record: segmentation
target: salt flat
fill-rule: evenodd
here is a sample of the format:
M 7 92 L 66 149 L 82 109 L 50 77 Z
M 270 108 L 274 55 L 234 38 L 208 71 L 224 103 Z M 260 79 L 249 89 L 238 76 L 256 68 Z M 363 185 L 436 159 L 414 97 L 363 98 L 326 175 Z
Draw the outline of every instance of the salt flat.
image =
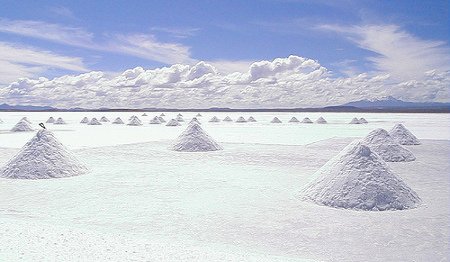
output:
M 75 177 L 45 180 L 22 180 L 0 179 L 0 258 L 7 260 L 116 260 L 142 260 L 265 261 L 309 260 L 328 261 L 449 261 L 450 218 L 449 141 L 447 128 L 448 115 L 396 115 L 361 115 L 370 121 L 369 125 L 347 126 L 354 114 L 285 114 L 222 114 L 202 113 L 207 120 L 213 115 L 236 117 L 254 115 L 258 123 L 230 123 L 208 124 L 202 121 L 205 130 L 224 147 L 224 151 L 187 153 L 167 150 L 171 142 L 185 127 L 148 126 L 134 127 L 104 125 L 97 129 L 76 124 L 86 113 L 62 116 L 70 125 L 55 127 L 55 135 L 64 143 L 89 167 L 91 173 Z M 312 179 L 312 174 L 355 138 L 363 136 L 376 127 L 391 128 L 395 122 L 402 122 L 421 139 L 422 145 L 406 147 L 416 155 L 416 162 L 387 163 L 424 201 L 418 208 L 409 210 L 376 212 L 338 209 L 311 204 L 300 200 L 297 193 Z M 32 134 L 10 134 L 5 127 L 0 136 L 0 164 L 4 165 Z M 301 118 L 308 115 L 314 120 L 321 115 L 331 124 L 317 125 L 286 124 L 291 115 Z M 7 126 L 19 119 L 19 115 L 0 115 Z M 44 121 L 50 113 L 38 113 L 34 116 L 30 113 L 29 120 Z M 284 122 L 277 127 L 267 123 L 276 115 Z M 128 120 L 128 115 L 108 112 L 110 120 L 116 115 Z M 435 132 L 425 131 L 430 124 Z

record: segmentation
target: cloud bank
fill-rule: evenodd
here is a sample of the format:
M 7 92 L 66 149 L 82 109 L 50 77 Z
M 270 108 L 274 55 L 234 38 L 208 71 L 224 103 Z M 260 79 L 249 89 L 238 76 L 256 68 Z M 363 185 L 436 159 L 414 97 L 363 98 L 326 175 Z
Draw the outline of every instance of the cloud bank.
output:
M 252 63 L 245 72 L 223 73 L 211 64 L 201 61 L 194 65 L 180 64 L 148 70 L 138 67 L 127 70 L 118 75 L 112 76 L 95 71 L 78 75 L 67 75 L 53 79 L 41 78 L 36 79 L 22 78 L 0 89 L 0 97 L 7 103 L 18 104 L 48 105 L 63 108 L 79 107 L 88 108 L 110 107 L 123 108 L 163 107 L 180 108 L 231 107 L 236 108 L 298 107 L 336 105 L 359 99 L 374 98 L 391 95 L 401 99 L 415 101 L 449 101 L 450 71 L 428 70 L 420 80 L 400 81 L 393 81 L 388 74 L 361 74 L 351 77 L 336 77 L 317 61 L 293 55 L 285 58 L 278 58 L 271 61 L 260 61 Z

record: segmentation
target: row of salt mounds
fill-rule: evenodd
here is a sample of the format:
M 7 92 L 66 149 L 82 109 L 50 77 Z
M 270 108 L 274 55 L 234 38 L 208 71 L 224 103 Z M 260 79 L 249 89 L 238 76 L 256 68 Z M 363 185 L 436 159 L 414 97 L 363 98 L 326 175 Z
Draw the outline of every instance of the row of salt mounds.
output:
M 38 131 L 36 135 L 28 142 L 23 147 L 16 156 L 13 157 L 0 171 L 0 176 L 5 178 L 20 179 L 42 179 L 68 177 L 84 174 L 88 171 L 87 167 L 76 159 L 55 137 L 52 132 L 46 129 L 43 129 Z
M 279 119 L 277 118 L 279 117 L 274 117 L 271 121 L 270 123 L 281 123 L 283 122 Z
M 311 119 L 307 117 L 305 117 L 302 121 L 301 123 L 305 123 L 312 124 L 313 123 Z
M 55 120 L 51 115 L 51 118 L 50 116 L 46 122 L 47 123 L 54 123 L 55 121 Z
M 213 151 L 222 150 L 223 148 L 215 141 L 202 129 L 198 123 L 192 122 L 180 136 L 176 140 L 171 149 L 177 151 L 196 152 Z
M 389 135 L 400 144 L 403 145 L 420 145 L 421 143 L 417 138 L 417 137 L 412 134 L 406 127 L 401 124 L 397 124 L 389 131 Z
M 220 122 L 220 119 L 215 116 L 214 116 L 208 121 L 211 122 Z
M 100 120 L 100 122 L 110 122 L 109 119 L 108 119 L 104 116 L 102 116 Z
M 86 124 L 89 125 L 102 125 L 95 117 L 93 118 L 89 121 L 90 122 Z
M 412 152 L 402 146 L 393 139 L 386 130 L 380 128 L 372 131 L 362 140 L 362 143 L 369 146 L 372 150 L 382 157 L 384 161 L 391 162 L 405 162 L 414 161 L 415 157 Z
M 80 122 L 80 123 L 85 124 L 89 123 L 89 119 L 86 117 L 84 117 Z
M 181 125 L 176 119 L 172 119 L 165 125 L 168 126 L 181 126 Z
M 327 124 L 327 122 L 323 117 L 319 117 L 316 121 L 317 124 Z
M 250 122 L 257 122 L 255 118 L 252 116 L 250 116 L 247 121 Z
M 189 124 L 196 123 L 200 125 L 201 125 L 201 124 L 197 117 L 193 117 L 189 123 Z
M 356 118 L 354 118 L 348 123 L 351 124 L 362 124 L 359 119 L 355 117 Z
M 233 120 L 228 116 L 227 116 L 222 120 L 225 122 L 232 122 Z
M 27 121 L 21 120 L 10 130 L 13 132 L 28 132 L 33 131 L 33 129 Z
M 141 120 L 136 116 L 132 116 L 130 120 L 127 125 L 132 126 L 141 126 L 142 124 Z
M 418 195 L 409 187 L 403 182 L 401 178 L 394 174 L 381 157 L 361 142 L 355 141 L 342 150 L 340 153 L 329 161 L 315 173 L 316 178 L 305 187 L 301 192 L 302 198 L 319 204 L 339 208 L 343 208 L 361 210 L 370 210 L 375 211 L 408 209 L 416 207 L 421 201 Z
M 59 125 L 64 125 L 67 123 L 60 117 L 52 124 Z
M 157 116 L 156 116 L 150 120 L 149 123 L 150 124 L 161 124 L 161 122 Z
M 248 121 L 243 117 L 241 116 L 234 122 L 239 123 L 245 123 Z
M 118 117 L 111 123 L 114 124 L 124 124 L 123 120 L 119 117 Z
M 300 122 L 296 117 L 292 117 L 288 122 L 293 123 L 299 123 Z

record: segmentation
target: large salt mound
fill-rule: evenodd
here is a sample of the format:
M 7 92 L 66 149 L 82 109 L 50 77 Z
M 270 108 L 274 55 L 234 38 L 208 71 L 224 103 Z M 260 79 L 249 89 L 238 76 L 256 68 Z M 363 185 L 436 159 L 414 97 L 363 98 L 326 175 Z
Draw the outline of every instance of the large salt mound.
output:
M 247 121 L 250 122 L 257 122 L 255 118 L 252 116 L 250 116 Z
M 150 120 L 149 123 L 150 124 L 161 124 L 161 122 L 157 116 L 156 116 Z
M 108 119 L 104 116 L 102 116 L 100 120 L 100 122 L 110 122 L 109 119 Z
M 214 116 L 208 121 L 211 122 L 220 122 L 220 119 L 215 116 Z
M 13 132 L 26 132 L 33 131 L 33 129 L 28 122 L 24 121 L 25 120 L 21 120 L 10 130 Z
M 361 141 L 367 145 L 375 152 L 382 157 L 384 161 L 391 162 L 400 162 L 415 161 L 415 156 L 410 151 L 399 144 L 392 138 L 386 130 L 380 128 L 372 131 Z
M 232 122 L 233 120 L 228 116 L 227 116 L 222 120 L 225 122 Z
M 223 148 L 212 139 L 197 123 L 193 122 L 193 123 L 189 124 L 185 131 L 177 138 L 171 149 L 177 151 L 197 152 L 204 151 L 213 151 L 220 150 Z
M 5 178 L 20 179 L 42 179 L 68 177 L 87 173 L 88 169 L 71 154 L 55 137 L 52 132 L 51 132 L 46 129 L 43 129 L 38 131 L 36 135 L 28 142 L 24 146 L 15 157 L 12 158 L 0 171 L 0 176 Z
M 305 117 L 302 121 L 301 123 L 309 123 L 307 124 L 313 123 L 312 120 L 309 119 L 311 118 Z
M 133 117 L 128 123 L 127 125 L 132 126 L 141 126 L 142 124 L 142 123 L 137 117 Z
M 179 126 L 181 125 L 176 119 L 172 119 L 165 125 L 168 126 Z
M 48 117 L 50 118 L 45 122 L 48 123 L 54 123 L 55 121 L 56 120 L 52 117 Z
M 248 121 L 243 117 L 241 116 L 234 122 L 239 123 L 245 123 Z
M 360 120 L 355 117 L 356 118 L 354 118 L 348 123 L 351 124 L 361 124 Z
M 96 118 L 92 118 L 89 122 L 89 123 L 86 124 L 88 125 L 102 125 Z
M 401 178 L 395 175 L 381 157 L 374 152 L 367 146 L 360 142 L 355 141 L 342 150 L 339 154 L 330 160 L 321 168 L 315 174 L 315 179 L 304 188 L 301 193 L 303 199 L 312 201 L 318 204 L 339 208 L 376 211 L 391 210 L 400 210 L 413 208 L 417 206 L 421 201 L 417 194 L 403 182 Z
M 359 121 L 361 124 L 366 124 L 369 122 L 364 118 L 360 118 Z
M 67 123 L 60 117 L 52 124 L 59 125 L 64 125 Z
M 270 123 L 282 123 L 281 120 L 280 120 L 276 117 L 274 117 L 271 121 Z
M 319 117 L 316 121 L 317 124 L 327 124 L 327 122 L 323 117 Z
M 288 122 L 293 123 L 299 123 L 300 122 L 296 117 L 292 117 Z
M 123 120 L 119 117 L 118 117 L 111 123 L 114 124 L 124 124 Z
M 400 124 L 396 124 L 389 132 L 389 135 L 396 141 L 400 144 L 403 145 L 418 145 L 422 143 L 417 139 L 417 137 L 412 134 L 404 125 Z
M 80 123 L 85 124 L 89 123 L 89 119 L 86 117 L 84 117 L 80 122 Z

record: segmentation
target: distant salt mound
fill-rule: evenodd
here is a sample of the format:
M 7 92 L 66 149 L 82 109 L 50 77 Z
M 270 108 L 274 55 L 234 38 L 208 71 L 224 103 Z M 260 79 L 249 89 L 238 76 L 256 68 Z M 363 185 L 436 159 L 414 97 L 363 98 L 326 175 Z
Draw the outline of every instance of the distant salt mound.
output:
M 141 120 L 138 119 L 140 118 L 134 117 L 128 122 L 128 124 L 126 125 L 131 126 L 141 126 L 142 124 Z
M 163 113 L 160 114 L 161 117 L 166 115 Z
M 421 200 L 417 194 L 403 182 L 401 178 L 394 174 L 382 158 L 361 142 L 355 141 L 342 150 L 339 154 L 330 160 L 314 174 L 316 178 L 305 187 L 301 193 L 303 199 L 314 202 L 318 204 L 339 208 L 374 211 L 395 210 L 411 209 L 417 207 Z
M 415 160 L 415 156 L 410 151 L 399 144 L 392 138 L 386 130 L 379 128 L 381 129 L 376 129 L 370 132 L 362 141 L 365 145 L 367 145 L 375 152 L 385 161 L 390 162 L 406 162 Z
M 317 124 L 327 124 L 327 122 L 323 117 L 319 117 L 316 121 Z
M 302 121 L 301 123 L 306 123 L 310 124 L 313 123 L 311 119 L 307 117 L 305 117 Z
M 52 124 L 59 125 L 64 125 L 67 123 L 60 117 Z
M 241 116 L 234 122 L 239 123 L 245 123 L 248 121 L 243 117 Z
M 4 123 L 2 119 L 0 119 L 0 124 L 3 123 Z
M 104 116 L 102 118 L 101 116 L 100 122 L 110 122 L 110 120 Z
M 246 120 L 249 122 L 257 122 L 255 118 L 252 116 L 251 116 Z
M 181 125 L 176 119 L 172 119 L 165 125 L 168 126 L 179 126 Z
M 147 116 L 147 114 L 145 113 L 143 113 L 142 116 Z
M 364 118 L 360 118 L 359 121 L 361 124 L 366 124 L 369 122 Z
M 355 117 L 356 118 L 354 118 L 348 123 L 351 124 L 361 124 L 360 120 L 359 119 Z
M 159 116 L 158 118 L 161 123 L 166 123 L 166 121 L 163 117 Z
M 124 124 L 123 120 L 119 117 L 118 117 L 111 123 L 114 124 Z
M 177 138 L 171 149 L 176 151 L 197 152 L 211 151 L 222 150 L 223 148 L 208 135 L 201 127 L 198 123 L 192 122 L 194 123 L 189 124 L 185 131 Z
M 95 117 L 91 119 L 87 124 L 88 125 L 102 125 Z
M 85 124 L 89 123 L 89 119 L 86 117 L 84 117 L 80 122 L 80 123 Z
M 28 122 L 24 121 L 25 120 L 21 120 L 10 130 L 13 132 L 28 132 L 33 131 L 33 129 Z
M 149 124 L 161 124 L 161 122 L 157 116 L 156 116 L 150 120 Z
M 276 117 L 274 117 L 271 121 L 270 123 L 282 123 L 282 121 Z
M 184 122 L 184 120 L 182 116 L 177 116 L 176 119 L 178 122 Z
M 220 122 L 220 119 L 215 116 L 214 116 L 208 121 L 211 122 Z
M 197 117 L 193 117 L 195 118 L 192 118 L 190 122 L 189 123 L 189 124 L 196 123 L 200 125 L 201 125 L 201 124 Z
M 225 122 L 232 122 L 233 120 L 228 116 L 227 116 L 222 120 Z
M 195 116 L 197 117 L 201 117 L 203 116 L 199 113 Z
M 28 142 L 24 146 L 15 157 L 12 158 L 0 171 L 0 176 L 5 178 L 18 179 L 41 179 L 58 178 L 75 176 L 84 174 L 88 172 L 87 167 L 76 159 L 74 155 L 65 148 L 56 138 L 52 132 L 46 129 L 43 129 L 38 131 L 36 135 Z
M 33 123 L 29 120 L 28 119 L 27 117 L 24 117 L 20 120 L 27 122 L 28 124 L 32 124 Z
M 56 120 L 52 117 L 49 117 L 47 121 L 45 122 L 48 123 L 54 123 L 55 121 Z
M 299 123 L 300 122 L 296 117 L 292 117 L 288 122 L 293 123 Z
M 389 132 L 389 135 L 396 141 L 400 144 L 403 145 L 420 145 L 421 143 L 417 138 L 417 137 L 412 134 L 404 125 L 400 124 L 396 124 Z
M 184 116 L 180 113 L 176 116 L 180 117 Z

